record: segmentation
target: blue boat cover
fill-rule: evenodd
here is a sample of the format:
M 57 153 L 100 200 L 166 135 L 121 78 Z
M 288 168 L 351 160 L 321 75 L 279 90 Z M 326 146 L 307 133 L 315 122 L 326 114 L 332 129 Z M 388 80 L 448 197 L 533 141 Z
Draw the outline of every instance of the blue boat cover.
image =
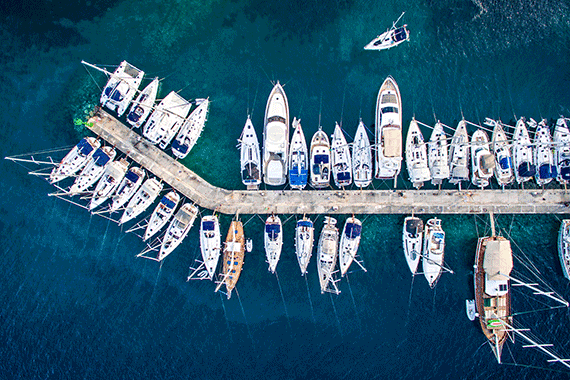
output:
M 361 230 L 362 226 L 354 223 L 347 223 L 346 227 L 346 231 L 345 235 L 350 238 L 352 239 L 357 237 L 361 235 Z
M 396 29 L 394 33 L 394 41 L 396 42 L 400 41 L 405 40 L 407 36 L 406 34 L 405 27 L 401 27 L 401 28 Z
M 215 227 L 215 223 L 212 221 L 204 221 L 202 224 L 202 229 L 206 231 L 214 231 Z
M 302 221 L 298 221 L 297 224 L 298 227 L 313 227 L 313 223 L 311 221 L 301 220 Z
M 328 164 L 329 162 L 329 156 L 327 155 L 316 155 L 314 159 L 315 164 Z
M 122 101 L 124 97 L 123 96 L 119 91 L 114 91 L 111 96 L 111 99 L 118 102 Z
M 280 231 L 281 230 L 280 225 L 276 224 L 266 224 L 265 231 L 271 236 L 275 234 L 278 234 Z
M 108 155 L 99 148 L 93 155 L 95 162 L 98 166 L 103 166 L 109 162 L 110 158 Z
M 438 243 L 443 241 L 445 236 L 444 233 L 439 232 L 435 232 L 433 235 L 435 241 L 438 242 Z
M 134 183 L 139 179 L 139 176 L 135 173 L 130 170 L 129 170 L 126 175 L 126 178 L 130 181 Z
M 292 186 L 303 186 L 307 184 L 308 173 L 308 169 L 301 169 L 299 174 L 298 171 L 291 171 L 290 174 L 290 182 Z
M 134 123 L 138 122 L 138 121 L 144 112 L 144 110 L 139 106 L 138 106 L 130 112 L 127 116 L 127 119 L 133 122 Z
M 544 164 L 540 166 L 539 171 L 539 178 L 542 179 L 555 178 L 557 175 L 557 170 L 555 166 L 546 164 Z
M 500 161 L 499 163 L 500 167 L 504 170 L 506 170 L 512 167 L 511 158 L 512 157 L 503 157 Z
M 350 180 L 351 176 L 351 173 L 349 172 L 341 172 L 339 173 L 337 178 L 339 182 L 343 181 L 347 181 Z
M 85 138 L 83 138 L 77 145 L 78 149 L 81 154 L 86 155 L 90 154 L 93 150 L 93 148 Z
M 567 181 L 570 180 L 570 167 L 564 167 L 560 169 L 560 174 L 562 179 Z
M 185 154 L 188 150 L 188 145 L 179 143 L 178 140 L 174 140 L 172 143 L 172 149 L 178 151 L 182 154 Z
M 535 165 L 531 165 L 527 162 L 525 162 L 520 165 L 518 169 L 518 173 L 520 177 L 531 177 L 535 175 L 536 175 L 536 167 Z
M 165 205 L 167 207 L 171 209 L 173 209 L 174 208 L 176 204 L 165 196 L 161 199 L 161 203 Z

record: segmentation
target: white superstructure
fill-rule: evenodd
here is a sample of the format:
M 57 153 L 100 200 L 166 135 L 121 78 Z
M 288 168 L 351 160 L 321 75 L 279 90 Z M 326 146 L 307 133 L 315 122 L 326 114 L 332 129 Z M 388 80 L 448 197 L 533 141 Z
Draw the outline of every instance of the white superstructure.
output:
M 201 135 L 208 117 L 209 107 L 210 102 L 209 99 L 197 99 L 196 101 L 197 107 L 190 114 L 180 129 L 175 139 L 172 143 L 172 152 L 174 156 L 180 159 L 184 159 L 192 149 Z
M 105 146 L 96 150 L 90 158 L 85 166 L 76 178 L 75 181 L 69 190 L 69 193 L 80 193 L 85 191 L 97 181 L 103 174 L 106 168 L 114 159 L 116 155 L 115 149 L 109 146 Z
M 134 100 L 130 110 L 126 118 L 128 123 L 135 128 L 139 128 L 146 120 L 152 111 L 157 95 L 159 86 L 159 82 L 158 78 L 156 78 L 148 84 L 139 94 L 135 100 Z
M 394 79 L 390 75 L 384 82 L 380 88 L 377 99 L 375 125 L 376 165 L 375 174 L 376 178 L 385 179 L 396 178 L 400 171 L 402 158 L 402 103 L 399 89 Z
M 360 119 L 356 132 L 352 148 L 352 164 L 354 184 L 360 188 L 368 187 L 372 181 L 373 166 L 371 145 L 366 130 L 364 123 Z
M 287 175 L 287 166 L 289 147 L 289 110 L 287 98 L 283 89 L 278 81 L 269 96 L 265 111 L 263 141 L 263 180 L 267 185 L 274 186 L 282 185 L 286 183 Z
M 132 219 L 135 218 L 149 207 L 154 201 L 159 194 L 163 187 L 163 185 L 157 179 L 153 178 L 151 179 L 147 179 L 133 196 L 127 205 L 119 222 L 119 225 L 123 224 Z
M 423 185 L 423 183 L 431 179 L 431 174 L 428 166 L 427 151 L 427 147 L 417 121 L 413 118 L 410 122 L 406 140 L 406 165 L 410 180 L 415 188 L 420 189 Z
M 264 242 L 267 263 L 269 264 L 269 271 L 274 274 L 281 254 L 283 242 L 283 233 L 281 219 L 276 215 L 272 215 L 267 218 L 265 225 Z
M 449 178 L 450 172 L 448 157 L 448 144 L 446 135 L 443 129 L 443 124 L 438 121 L 435 125 L 428 144 L 428 163 L 430 170 L 432 184 L 437 185 L 441 184 L 444 180 Z

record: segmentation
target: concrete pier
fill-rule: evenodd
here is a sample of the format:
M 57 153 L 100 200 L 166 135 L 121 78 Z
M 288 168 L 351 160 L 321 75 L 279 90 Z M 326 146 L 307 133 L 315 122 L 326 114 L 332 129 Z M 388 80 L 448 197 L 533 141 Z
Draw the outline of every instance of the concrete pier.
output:
M 564 189 L 534 190 L 461 190 L 326 190 L 229 190 L 213 186 L 163 151 L 148 142 L 144 137 L 133 131 L 102 109 L 98 109 L 93 117 L 89 120 L 88 127 L 96 134 L 186 197 L 202 207 L 228 214 L 376 214 L 487 214 L 491 212 L 498 214 L 553 214 L 570 213 L 570 194 Z M 236 153 L 236 161 L 240 157 Z

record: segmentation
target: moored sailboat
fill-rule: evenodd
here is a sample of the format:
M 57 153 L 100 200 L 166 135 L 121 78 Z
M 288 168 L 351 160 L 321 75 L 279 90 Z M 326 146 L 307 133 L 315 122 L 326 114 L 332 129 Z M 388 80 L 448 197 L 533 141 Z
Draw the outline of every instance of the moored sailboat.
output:
M 490 120 L 492 125 L 494 125 L 492 136 L 492 142 L 493 152 L 495 159 L 495 171 L 494 169 L 495 176 L 499 185 L 504 186 L 512 183 L 514 179 L 511 148 L 504 130 L 500 122 Z
M 221 238 L 219 221 L 217 215 L 207 215 L 202 218 L 200 226 L 200 246 L 202 259 L 208 275 L 208 279 L 213 280 L 214 276 L 221 252 Z
M 481 188 L 482 189 L 489 185 L 489 181 L 493 174 L 493 169 L 495 165 L 494 158 L 489 149 L 489 141 L 487 133 L 481 129 L 477 129 L 472 136 L 471 145 L 471 158 L 472 172 L 471 181 L 473 185 Z
M 420 259 L 422 255 L 423 233 L 424 225 L 422 219 L 412 216 L 405 218 L 403 228 L 403 249 L 405 258 L 411 272 L 414 276 L 416 274 Z
M 106 167 L 113 161 L 116 155 L 115 149 L 109 146 L 105 146 L 96 150 L 82 170 L 76 178 L 75 181 L 69 190 L 69 194 L 74 194 L 84 192 L 98 180 L 99 180 L 105 171 Z
M 275 215 L 270 215 L 267 219 L 265 224 L 264 241 L 267 262 L 269 265 L 269 271 L 274 274 L 281 254 L 283 242 L 283 233 L 281 219 Z
M 460 187 L 462 181 L 469 181 L 469 139 L 466 127 L 468 123 L 464 120 L 461 120 L 458 124 L 451 141 L 449 149 L 449 165 L 450 177 L 449 182 L 452 184 L 458 184 Z
M 180 96 L 176 92 L 172 91 L 161 101 L 143 127 L 143 136 L 147 138 L 152 144 L 158 144 L 161 149 L 165 149 L 183 123 L 190 110 L 192 105 L 185 99 Z
M 152 111 L 157 95 L 159 86 L 159 82 L 158 78 L 156 78 L 144 88 L 133 102 L 130 110 L 126 118 L 128 123 L 135 128 L 139 128 L 146 120 Z
M 562 220 L 558 236 L 558 252 L 563 274 L 566 279 L 570 280 L 570 218 Z
M 308 178 L 308 153 L 307 146 L 300 122 L 300 119 L 294 118 L 292 125 L 294 131 L 290 146 L 289 167 L 289 180 L 291 188 L 296 189 L 302 189 L 306 186 Z
M 337 122 L 332 138 L 331 149 L 332 167 L 333 177 L 335 184 L 338 188 L 349 186 L 352 184 L 352 164 L 349 147 L 342 131 Z
M 428 167 L 427 150 L 425 142 L 417 121 L 413 118 L 410 122 L 406 140 L 406 165 L 410 180 L 414 187 L 418 189 L 422 187 L 424 182 L 431 179 L 431 174 Z
M 129 201 L 119 222 L 119 225 L 123 224 L 132 219 L 137 217 L 141 213 L 147 209 L 154 201 L 159 194 L 163 187 L 163 185 L 156 178 L 152 178 L 145 181 L 142 185 Z
M 110 211 L 113 212 L 119 210 L 136 192 L 141 185 L 145 177 L 145 171 L 140 167 L 135 166 L 129 169 L 116 190 L 110 207 Z
M 289 110 L 287 98 L 282 87 L 278 81 L 270 93 L 266 107 L 264 121 L 263 146 L 263 181 L 268 185 L 273 186 L 277 186 L 285 184 L 287 175 L 287 166 L 289 147 Z
M 567 119 L 561 116 L 557 121 L 554 131 L 553 138 L 556 165 L 558 174 L 556 178 L 559 183 L 564 184 L 568 184 L 570 180 L 570 132 L 567 125 Z
M 434 127 L 428 145 L 428 163 L 430 170 L 432 184 L 437 185 L 441 184 L 444 180 L 449 178 L 450 172 L 448 157 L 448 147 L 447 138 L 443 128 L 443 124 L 438 121 Z
M 170 223 L 164 236 L 157 260 L 160 261 L 169 255 L 173 250 L 177 248 L 187 235 L 193 224 L 198 213 L 198 208 L 190 203 L 184 203 L 176 213 Z
M 295 244 L 296 254 L 302 275 L 306 275 L 308 264 L 312 255 L 314 240 L 314 227 L 313 222 L 308 218 L 305 217 L 297 222 L 295 232 Z
M 325 217 L 325 224 L 321 232 L 318 244 L 317 253 L 318 256 L 317 267 L 321 290 L 321 293 L 328 292 L 339 294 L 340 292 L 336 286 L 336 282 L 333 277 L 335 269 L 338 253 L 339 232 L 336 226 L 336 219 L 329 217 Z M 333 289 L 330 288 L 332 285 Z
M 538 185 L 541 186 L 548 184 L 558 175 L 552 146 L 552 141 L 550 131 L 545 119 L 538 123 L 536 129 L 534 142 L 535 146 L 534 155 L 535 153 L 535 161 L 537 168 L 535 178 Z
M 138 69 L 124 60 L 112 74 L 105 70 L 89 64 L 89 66 L 104 72 L 110 77 L 101 95 L 100 101 L 101 105 L 113 111 L 116 111 L 119 117 L 123 115 L 136 93 L 144 76 L 144 71 Z
M 376 105 L 376 111 L 375 124 L 376 166 L 375 177 L 381 179 L 387 179 L 394 178 L 394 181 L 401 170 L 402 150 L 402 103 L 399 89 L 394 79 L 390 75 L 384 82 L 379 90 Z
M 240 163 L 242 183 L 248 187 L 256 188 L 261 182 L 261 166 L 259 145 L 256 133 L 250 118 L 249 115 L 239 140 L 240 156 Z
M 229 299 L 233 290 L 234 289 L 242 271 L 245 253 L 245 240 L 242 222 L 238 220 L 232 221 L 224 244 L 223 255 L 223 268 L 219 276 L 219 281 L 216 290 L 217 292 L 223 284 L 226 286 L 227 298 Z
M 88 208 L 92 210 L 102 204 L 110 197 L 111 197 L 119 185 L 126 173 L 130 163 L 124 158 L 120 160 L 111 162 L 107 167 L 103 175 L 97 184 L 90 201 Z
M 429 286 L 433 289 L 436 285 L 440 277 L 443 270 L 445 242 L 445 233 L 441 226 L 441 219 L 434 218 L 427 221 L 424 232 L 424 241 L 422 257 L 422 262 L 423 272 L 428 282 Z
M 79 143 L 69 151 L 59 164 L 52 169 L 49 180 L 53 184 L 77 173 L 87 163 L 94 153 L 101 145 L 100 141 L 93 137 L 85 137 L 79 141 Z
M 319 127 L 318 131 L 313 136 L 311 141 L 310 166 L 310 182 L 312 187 L 317 188 L 323 188 L 329 186 L 331 169 L 330 156 L 330 145 L 328 137 L 324 131 Z
M 356 132 L 352 148 L 352 164 L 354 183 L 357 187 L 362 188 L 369 186 L 372 181 L 372 151 L 369 138 L 368 137 L 364 123 L 360 119 Z
M 341 275 L 342 277 L 347 273 L 348 269 L 356 257 L 361 238 L 362 224 L 360 220 L 353 216 L 348 218 L 344 225 L 340 240 L 339 249 L 339 263 Z
M 536 175 L 536 167 L 534 163 L 534 159 L 532 146 L 525 119 L 521 117 L 516 124 L 513 136 L 513 148 L 512 152 L 513 158 L 513 166 L 516 182 L 520 184 L 529 180 Z
M 161 229 L 164 227 L 174 213 L 175 210 L 180 200 L 180 195 L 175 191 L 171 191 L 164 195 L 163 197 L 152 213 L 146 228 L 143 240 L 145 241 L 149 239 L 157 233 Z
M 202 132 L 206 123 L 208 114 L 210 101 L 207 99 L 196 99 L 197 108 L 192 111 L 186 120 L 182 125 L 175 139 L 172 143 L 171 149 L 174 156 L 180 159 L 184 159 L 192 149 L 196 143 Z

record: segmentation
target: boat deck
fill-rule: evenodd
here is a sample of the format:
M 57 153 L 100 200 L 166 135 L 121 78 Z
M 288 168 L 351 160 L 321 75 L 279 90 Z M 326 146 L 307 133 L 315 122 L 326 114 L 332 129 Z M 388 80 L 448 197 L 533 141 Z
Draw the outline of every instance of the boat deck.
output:
M 228 190 L 212 185 L 169 155 L 123 124 L 104 110 L 98 108 L 87 125 L 97 135 L 189 199 L 204 208 L 227 214 L 409 214 L 487 214 L 491 212 L 498 214 L 555 214 L 570 213 L 570 193 L 564 189 L 530 190 L 510 189 L 502 190 L 372 190 Z

